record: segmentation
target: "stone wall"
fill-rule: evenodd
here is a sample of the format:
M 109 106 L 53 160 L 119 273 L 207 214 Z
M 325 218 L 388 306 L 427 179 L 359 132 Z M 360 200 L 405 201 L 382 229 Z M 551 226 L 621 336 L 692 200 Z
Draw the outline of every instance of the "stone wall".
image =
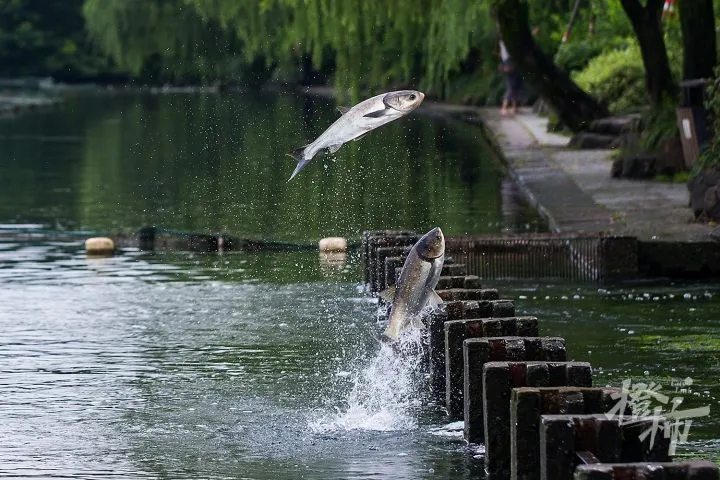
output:
M 720 221 L 720 171 L 717 169 L 710 169 L 702 172 L 691 179 L 688 183 L 688 188 L 690 192 L 690 206 L 696 219 L 703 222 L 715 221 L 716 222 Z

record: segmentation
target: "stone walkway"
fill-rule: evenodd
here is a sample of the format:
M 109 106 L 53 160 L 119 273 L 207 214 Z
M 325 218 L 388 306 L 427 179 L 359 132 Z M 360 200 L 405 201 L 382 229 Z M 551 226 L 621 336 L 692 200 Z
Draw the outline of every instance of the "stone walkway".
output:
M 511 117 L 503 117 L 496 107 L 476 110 L 494 142 L 508 163 L 510 172 L 530 200 L 547 219 L 553 231 L 570 233 L 582 232 L 593 233 L 602 232 L 634 236 L 641 240 L 656 240 L 694 242 L 711 240 L 709 234 L 716 226 L 695 223 L 688 205 L 689 196 L 686 184 L 616 179 L 610 177 L 613 150 L 576 150 L 567 148 L 568 137 L 546 132 L 547 119 L 537 116 L 528 108 Z

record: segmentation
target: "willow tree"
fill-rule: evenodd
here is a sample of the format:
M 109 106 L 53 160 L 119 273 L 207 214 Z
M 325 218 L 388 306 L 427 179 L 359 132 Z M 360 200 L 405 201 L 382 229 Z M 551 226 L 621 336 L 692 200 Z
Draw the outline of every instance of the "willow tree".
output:
M 122 68 L 137 76 L 157 75 L 174 80 L 209 80 L 229 75 L 239 60 L 240 45 L 232 35 L 227 35 L 219 26 L 204 22 L 193 8 L 188 8 L 182 0 L 86 0 L 83 9 L 87 29 L 92 39 Z
M 362 2 L 322 0 L 266 0 L 262 2 L 209 2 L 205 0 L 184 0 L 207 21 L 215 21 L 239 38 L 248 57 L 262 55 L 275 60 L 281 64 L 299 64 L 304 55 L 310 56 L 314 68 L 319 69 L 330 60 L 335 63 L 335 84 L 342 89 L 348 89 L 351 97 L 357 98 L 361 89 L 385 86 L 403 79 L 407 82 L 417 78 L 419 72 L 418 45 L 422 45 L 429 21 L 427 12 L 422 3 L 415 0 L 398 0 L 391 2 L 372 0 Z
M 533 38 L 530 28 L 527 0 L 492 0 L 496 10 L 498 24 L 502 38 L 514 64 L 527 80 L 552 107 L 560 119 L 567 127 L 576 132 L 587 128 L 592 121 L 610 115 L 607 109 L 573 82 L 567 73 L 562 71 L 554 64 L 553 60 L 540 49 Z

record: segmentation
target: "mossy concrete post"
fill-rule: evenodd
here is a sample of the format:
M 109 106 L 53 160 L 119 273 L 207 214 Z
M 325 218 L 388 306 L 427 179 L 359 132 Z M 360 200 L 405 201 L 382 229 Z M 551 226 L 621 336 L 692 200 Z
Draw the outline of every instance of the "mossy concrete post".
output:
M 514 302 L 511 300 L 498 299 L 500 300 L 460 300 L 444 302 L 448 315 L 448 320 L 490 318 L 515 317 L 515 311 Z
M 544 351 L 542 344 L 560 344 L 561 348 L 555 350 L 560 352 L 553 360 L 565 361 L 564 339 L 544 339 L 517 337 L 518 331 L 518 323 L 523 330 L 523 321 L 518 322 L 517 318 L 501 322 L 491 318 L 484 322 L 464 321 L 449 321 L 445 323 L 445 350 L 446 382 L 445 386 L 446 408 L 448 416 L 453 420 L 463 419 L 465 410 L 465 396 L 464 392 L 465 372 L 471 370 L 471 365 L 465 361 L 465 341 L 473 338 L 483 341 L 477 337 L 502 335 L 513 329 L 509 333 L 510 337 L 495 338 L 488 340 L 490 347 L 487 357 L 483 359 L 474 358 L 484 364 L 491 359 L 507 361 L 518 360 L 546 360 L 546 356 L 536 352 Z M 468 374 L 468 383 L 482 383 L 475 381 L 481 379 L 470 379 Z M 511 326 L 506 328 L 504 333 L 500 327 L 504 324 Z M 527 358 L 529 349 L 530 356 L 539 358 Z M 537 331 L 528 333 L 537 334 Z M 531 323 L 537 325 L 536 321 Z
M 609 418 L 605 415 L 542 415 L 541 419 L 540 436 L 540 480 L 572 480 L 578 454 L 583 453 L 587 456 L 595 457 L 601 463 L 632 462 L 666 462 L 670 460 L 668 455 L 670 443 L 662 434 L 653 438 L 642 436 L 645 431 L 655 428 L 662 432 L 666 426 L 666 420 L 662 417 L 645 417 L 615 416 Z M 643 448 L 635 448 L 639 444 Z
M 444 263 L 441 273 L 441 276 L 467 276 L 467 267 L 465 264 L 449 263 Z
M 492 332 L 507 332 L 510 328 L 501 324 L 510 323 L 503 319 L 499 322 L 489 319 L 485 328 L 490 338 L 468 338 L 463 343 L 463 397 L 464 438 L 470 443 L 481 443 L 484 439 L 483 368 L 485 364 L 491 361 L 531 360 L 546 361 L 564 361 L 566 357 L 564 340 L 558 337 L 538 338 L 538 326 L 536 317 L 515 317 L 515 337 L 497 337 Z
M 443 303 L 442 313 L 429 316 L 428 321 L 428 352 L 430 383 L 433 392 L 440 398 L 444 398 L 445 384 L 445 345 L 444 322 L 453 320 L 466 319 L 484 319 L 496 317 L 514 317 L 514 302 L 510 300 L 486 300 L 474 301 L 452 301 Z
M 555 414 L 598 414 L 610 412 L 617 401 L 612 396 L 621 393 L 618 388 L 546 387 L 522 387 L 513 389 L 511 397 L 511 480 L 540 480 L 540 421 L 542 415 Z M 625 414 L 632 413 L 628 408 Z
M 390 285 L 387 284 L 386 267 L 385 259 L 400 256 L 402 256 L 405 252 L 406 246 L 402 245 L 397 246 L 389 246 L 379 247 L 375 249 L 374 268 L 373 276 L 374 282 L 373 287 L 375 292 L 381 292 Z
M 384 282 L 385 288 L 396 284 L 398 278 L 396 272 L 401 269 L 404 264 L 408 252 L 410 247 L 404 247 L 407 249 L 403 251 L 402 255 L 389 257 L 385 258 L 384 275 Z
M 378 264 L 377 250 L 381 248 L 394 247 L 405 247 L 413 244 L 421 237 L 413 232 L 397 231 L 382 231 L 382 232 L 370 234 L 365 237 L 365 275 L 366 283 L 371 293 L 377 293 L 379 288 L 381 271 L 384 267 L 384 263 Z
M 153 226 L 145 226 L 138 229 L 137 234 L 139 249 L 143 251 L 153 251 L 155 248 L 155 242 L 157 229 Z
M 461 289 L 478 289 L 482 288 L 482 283 L 479 277 L 475 275 L 459 275 L 455 276 L 441 276 L 436 287 L 436 290 Z
M 720 480 L 720 466 L 708 461 L 695 461 L 693 462 L 670 462 L 620 463 L 616 464 L 610 463 L 586 465 L 579 465 L 575 471 L 575 480 L 607 480 L 626 479 L 665 480 Z
M 538 326 L 534 316 L 529 322 L 518 316 L 511 319 L 489 319 L 481 324 L 482 329 L 476 328 L 475 324 L 462 321 L 448 321 L 445 325 L 446 369 L 446 409 L 450 419 L 463 419 L 466 405 L 465 398 L 469 402 L 468 409 L 472 410 L 472 406 L 479 406 L 480 412 L 474 412 L 474 416 L 481 414 L 482 404 L 482 391 L 476 387 L 470 387 L 478 384 L 482 385 L 482 365 L 492 360 L 497 361 L 548 360 L 562 361 L 566 359 L 564 338 L 528 338 L 533 335 L 537 335 L 537 329 L 527 329 L 528 325 Z M 473 352 L 468 356 L 465 351 L 474 347 L 472 342 L 468 347 L 464 342 L 474 339 L 477 343 L 488 342 L 490 346 L 489 355 L 483 358 Z M 473 390 L 477 398 L 466 397 L 464 392 L 466 378 L 468 383 L 468 391 Z M 471 358 L 481 365 L 470 364 Z M 484 339 L 479 337 L 497 337 L 503 335 L 502 337 Z M 470 375 L 478 372 L 480 376 Z M 482 422 L 477 425 L 482 429 Z M 518 336 L 521 332 L 526 335 Z
M 486 469 L 491 478 L 498 480 L 509 479 L 511 474 L 510 461 L 511 456 L 510 411 L 511 392 L 513 387 L 552 387 L 569 386 L 592 387 L 592 373 L 590 364 L 585 362 L 489 362 L 484 365 L 483 378 L 484 427 Z
M 450 289 L 436 289 L 436 291 L 443 301 L 474 300 L 496 300 L 500 299 L 498 289 L 480 289 L 452 288 Z M 465 278 L 463 277 L 450 277 L 453 278 Z
M 444 378 L 444 324 L 448 319 L 448 314 L 446 308 L 434 310 L 428 317 L 428 364 L 430 379 L 430 388 L 437 396 L 443 391 L 445 379 Z

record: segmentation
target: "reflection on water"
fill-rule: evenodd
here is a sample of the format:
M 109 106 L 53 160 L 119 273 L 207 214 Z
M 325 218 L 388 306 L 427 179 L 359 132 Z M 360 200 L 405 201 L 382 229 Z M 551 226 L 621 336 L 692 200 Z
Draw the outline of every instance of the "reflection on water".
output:
M 44 224 L 52 228 L 109 231 L 134 230 L 146 224 L 168 229 L 202 232 L 227 232 L 235 236 L 279 240 L 312 241 L 336 235 L 358 239 L 362 230 L 393 228 L 424 230 L 441 223 L 448 234 L 498 231 L 503 228 L 536 230 L 542 227 L 537 216 L 525 208 L 514 213 L 509 226 L 500 216 L 503 197 L 500 193 L 502 178 L 493 154 L 477 127 L 428 118 L 415 114 L 377 130 L 359 142 L 351 142 L 332 156 L 318 156 L 294 181 L 286 182 L 296 163 L 286 153 L 318 136 L 338 115 L 330 100 L 256 93 L 225 95 L 104 95 L 70 98 L 60 109 L 21 117 L 12 121 L 0 120 L 0 222 Z

